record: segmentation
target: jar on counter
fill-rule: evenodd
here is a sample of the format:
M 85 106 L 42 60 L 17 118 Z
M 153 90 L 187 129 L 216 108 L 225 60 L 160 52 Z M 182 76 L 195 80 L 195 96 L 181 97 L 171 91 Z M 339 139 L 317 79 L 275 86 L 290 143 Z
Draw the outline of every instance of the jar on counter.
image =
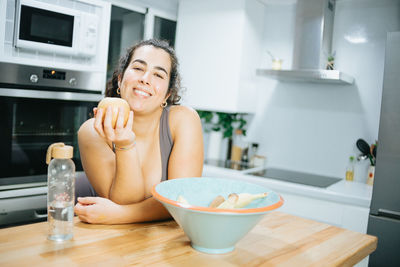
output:
M 233 140 L 233 142 L 231 152 L 231 161 L 237 162 L 241 162 L 243 152 L 247 146 L 246 142 L 244 140 L 243 131 L 240 129 L 236 129 L 234 133 Z

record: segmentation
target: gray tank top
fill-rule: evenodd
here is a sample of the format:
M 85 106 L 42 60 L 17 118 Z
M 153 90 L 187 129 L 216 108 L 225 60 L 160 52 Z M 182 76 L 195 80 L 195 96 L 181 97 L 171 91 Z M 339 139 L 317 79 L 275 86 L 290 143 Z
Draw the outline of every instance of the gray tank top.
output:
M 160 131 L 159 135 L 160 149 L 161 154 L 162 170 L 162 174 L 161 181 L 164 181 L 168 179 L 168 164 L 173 145 L 173 142 L 170 130 L 169 123 L 169 114 L 170 106 L 166 106 L 163 110 L 160 120 L 160 125 L 159 127 Z
M 162 174 L 161 181 L 164 181 L 168 179 L 168 164 L 171 151 L 172 151 L 173 143 L 169 125 L 169 112 L 170 106 L 166 106 L 168 107 L 163 108 L 162 115 L 161 114 L 159 129 L 160 129 L 159 134 L 159 139 L 161 156 L 162 170 Z M 113 150 L 115 153 L 115 146 L 113 143 Z

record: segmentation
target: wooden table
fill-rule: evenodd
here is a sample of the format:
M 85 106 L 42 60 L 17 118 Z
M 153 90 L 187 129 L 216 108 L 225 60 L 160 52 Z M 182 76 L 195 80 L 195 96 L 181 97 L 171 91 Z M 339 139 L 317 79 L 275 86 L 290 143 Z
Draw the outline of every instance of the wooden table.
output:
M 370 254 L 377 248 L 377 237 L 359 233 L 279 212 L 271 212 L 264 217 L 253 230 L 244 237 L 237 245 L 235 250 L 229 254 L 215 255 L 203 254 L 191 248 L 189 240 L 181 229 L 173 220 L 160 222 L 122 225 L 92 225 L 81 222 L 75 217 L 74 239 L 63 243 L 56 243 L 46 239 L 47 227 L 47 222 L 0 229 L 0 266 L 75 266 L 79 265 L 90 266 L 124 266 L 128 265 L 165 266 L 277 266 L 351 266 Z

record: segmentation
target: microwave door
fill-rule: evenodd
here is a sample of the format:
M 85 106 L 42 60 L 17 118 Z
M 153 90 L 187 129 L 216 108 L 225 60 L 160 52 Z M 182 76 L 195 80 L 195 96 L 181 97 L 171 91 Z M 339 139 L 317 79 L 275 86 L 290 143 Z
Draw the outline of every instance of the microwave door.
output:
M 43 9 L 22 5 L 21 8 L 21 12 L 19 24 L 19 39 L 28 41 L 68 47 L 72 47 L 73 42 L 73 38 L 74 16 L 59 13 Z
M 80 16 L 78 11 L 57 6 L 58 5 L 47 4 L 30 0 L 21 0 L 17 2 L 14 35 L 14 46 L 18 48 L 31 49 L 29 50 L 44 52 L 52 52 L 61 54 L 74 55 L 78 53 L 77 48 L 78 42 L 77 38 L 80 26 L 78 21 Z

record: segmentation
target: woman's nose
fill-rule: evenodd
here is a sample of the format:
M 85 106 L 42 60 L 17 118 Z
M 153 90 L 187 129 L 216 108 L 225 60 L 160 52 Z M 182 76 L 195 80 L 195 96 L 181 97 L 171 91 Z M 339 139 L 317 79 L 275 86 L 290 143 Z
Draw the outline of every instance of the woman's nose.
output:
M 148 71 L 144 72 L 144 73 L 141 78 L 140 81 L 145 84 L 149 84 L 150 82 L 150 73 L 151 72 Z

